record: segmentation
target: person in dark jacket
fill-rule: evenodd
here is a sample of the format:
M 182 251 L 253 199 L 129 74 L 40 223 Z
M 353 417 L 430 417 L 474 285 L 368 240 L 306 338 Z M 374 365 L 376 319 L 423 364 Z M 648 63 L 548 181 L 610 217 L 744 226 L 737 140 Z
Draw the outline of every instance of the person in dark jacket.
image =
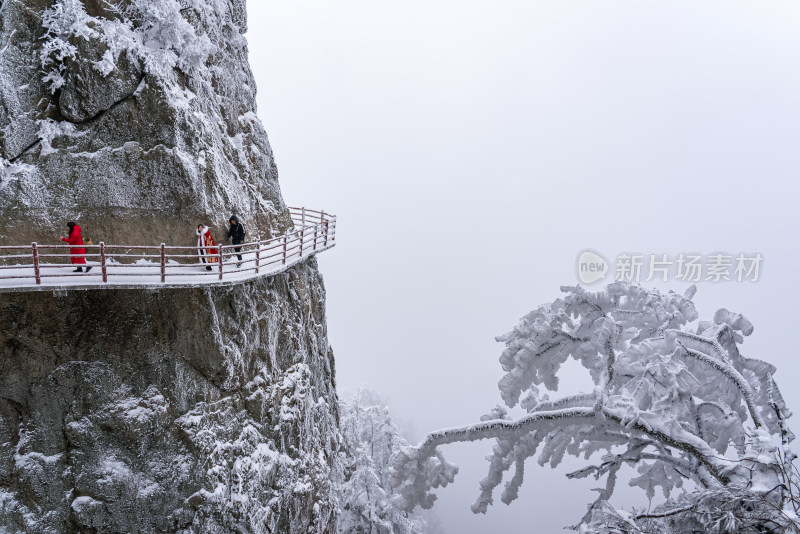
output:
M 83 272 L 82 266 L 86 264 L 85 253 L 84 243 L 81 234 L 82 230 L 81 227 L 74 222 L 71 221 L 67 223 L 68 231 L 68 236 L 60 238 L 63 241 L 71 245 L 70 251 L 71 259 L 71 263 L 78 267 L 72 272 Z M 91 270 L 92 266 L 87 266 L 86 270 L 87 274 Z
M 241 223 L 236 215 L 232 215 L 229 220 L 230 226 L 227 237 L 232 240 L 233 245 L 238 245 L 244 243 L 245 231 L 244 225 Z M 241 267 L 242 257 L 240 253 L 243 247 L 234 247 L 234 250 L 237 254 L 238 264 L 237 262 L 237 267 Z

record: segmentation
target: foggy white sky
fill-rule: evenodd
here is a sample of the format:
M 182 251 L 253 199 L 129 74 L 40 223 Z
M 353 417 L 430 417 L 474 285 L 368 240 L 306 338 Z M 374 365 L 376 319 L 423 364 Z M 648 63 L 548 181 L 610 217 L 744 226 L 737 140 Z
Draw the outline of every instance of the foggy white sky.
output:
M 408 0 L 404 2 L 249 0 L 250 59 L 259 89 L 258 108 L 274 149 L 286 202 L 322 209 L 338 214 L 338 247 L 319 257 L 328 292 L 329 335 L 335 351 L 340 392 L 365 384 L 389 398 L 394 415 L 413 424 L 416 439 L 437 428 L 472 422 L 500 401 L 496 385 L 501 373 L 495 336 L 510 330 L 524 313 L 559 296 L 559 285 L 577 283 L 573 266 L 578 252 L 591 247 L 612 258 L 621 252 L 667 253 L 760 252 L 766 260 L 758 283 L 700 283 L 696 302 L 704 319 L 721 306 L 746 314 L 757 329 L 744 345 L 744 354 L 773 362 L 789 405 L 800 411 L 800 390 L 792 389 L 800 364 L 791 337 L 797 329 L 793 320 L 800 260 L 797 243 L 800 139 L 800 2 L 787 0 L 475 1 Z M 484 517 L 468 512 L 492 442 L 444 449 L 462 469 L 454 485 L 439 491 L 436 509 L 448 533 L 554 532 L 579 519 L 596 483 L 565 481 L 565 470 L 530 466 L 520 499 L 509 507 L 498 502 Z

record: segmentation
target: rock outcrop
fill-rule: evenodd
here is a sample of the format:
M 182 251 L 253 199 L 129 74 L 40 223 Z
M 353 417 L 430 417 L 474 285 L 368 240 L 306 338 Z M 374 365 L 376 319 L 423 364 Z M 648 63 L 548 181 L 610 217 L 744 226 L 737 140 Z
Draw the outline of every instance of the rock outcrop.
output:
M 121 244 L 193 243 L 195 226 L 201 222 L 221 228 L 232 212 L 243 217 L 254 236 L 266 237 L 283 231 L 291 224 L 282 200 L 272 153 L 263 128 L 255 113 L 255 84 L 247 61 L 246 14 L 243 0 L 184 1 L 171 0 L 2 0 L 0 7 L 0 238 L 4 243 L 55 242 L 69 219 L 77 220 L 94 241 Z
M 0 532 L 194 533 L 325 533 L 335 529 L 336 507 L 329 477 L 339 435 L 333 356 L 327 341 L 324 285 L 313 257 L 281 274 L 223 287 L 82 290 L 0 293 Z M 247 62 L 246 13 L 243 0 L 0 0 L 0 244 L 57 242 L 66 221 L 75 219 L 93 240 L 121 244 L 194 244 L 194 227 L 201 221 L 221 229 L 231 212 L 241 216 L 251 238 L 277 236 L 292 225 L 280 193 L 271 149 L 255 110 L 255 85 Z
M 327 532 L 336 516 L 328 476 L 338 433 L 333 358 L 327 343 L 324 312 L 324 289 L 313 259 L 287 273 L 229 287 L 141 290 L 122 289 L 71 291 L 55 296 L 51 291 L 5 294 L 0 302 L 0 532 L 211 532 Z

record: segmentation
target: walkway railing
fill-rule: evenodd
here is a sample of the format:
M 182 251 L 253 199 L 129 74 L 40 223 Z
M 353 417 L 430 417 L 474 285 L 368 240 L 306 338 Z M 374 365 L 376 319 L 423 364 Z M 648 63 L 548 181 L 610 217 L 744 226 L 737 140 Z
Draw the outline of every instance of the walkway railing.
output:
M 326 212 L 304 208 L 289 208 L 295 228 L 286 234 L 272 239 L 234 245 L 220 244 L 210 247 L 173 246 L 162 243 L 155 246 L 98 244 L 71 246 L 32 243 L 24 246 L 0 246 L 0 287 L 50 286 L 111 284 L 116 285 L 142 285 L 160 283 L 190 284 L 226 280 L 240 280 L 259 275 L 275 273 L 297 263 L 308 256 L 335 246 L 336 217 Z M 72 272 L 77 265 L 70 264 L 70 259 L 77 256 L 84 257 L 88 263 L 84 267 L 93 267 L 90 272 Z M 72 248 L 85 248 L 86 254 L 72 255 L 68 252 Z M 200 250 L 204 252 L 207 263 L 200 263 Z

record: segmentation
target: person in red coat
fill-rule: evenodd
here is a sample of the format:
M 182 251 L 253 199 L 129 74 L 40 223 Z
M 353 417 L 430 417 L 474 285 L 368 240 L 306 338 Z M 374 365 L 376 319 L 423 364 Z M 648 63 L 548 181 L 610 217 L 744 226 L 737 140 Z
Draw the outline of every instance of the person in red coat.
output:
M 218 250 L 217 248 L 199 248 L 202 247 L 215 247 L 216 245 L 208 227 L 201 224 L 199 224 L 196 231 L 198 251 L 199 258 L 201 263 L 206 265 L 206 270 L 211 271 L 212 269 L 211 264 L 217 263 L 219 261 Z
M 84 244 L 81 234 L 81 227 L 74 222 L 71 221 L 67 223 L 68 231 L 68 237 L 62 237 L 61 240 L 73 246 L 70 249 L 71 259 L 71 263 L 78 266 L 73 272 L 83 272 L 82 265 L 86 265 L 86 260 L 84 256 L 85 252 L 85 248 L 78 246 Z M 92 266 L 87 266 L 86 270 L 87 274 L 91 270 Z

